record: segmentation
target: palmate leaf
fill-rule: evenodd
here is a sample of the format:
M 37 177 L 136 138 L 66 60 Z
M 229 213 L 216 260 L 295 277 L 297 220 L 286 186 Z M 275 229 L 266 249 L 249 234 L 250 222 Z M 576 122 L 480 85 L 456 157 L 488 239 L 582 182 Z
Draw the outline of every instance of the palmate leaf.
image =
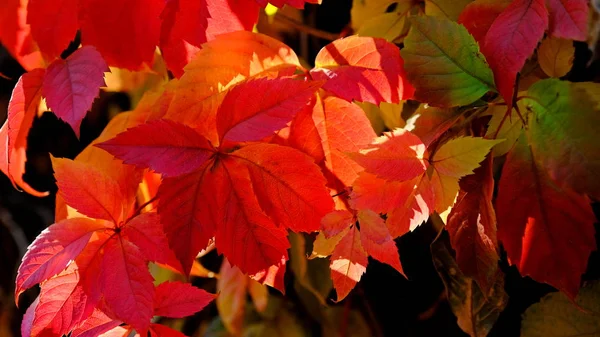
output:
M 407 73 L 411 83 L 416 87 L 415 98 L 434 106 L 448 107 L 464 105 L 468 105 L 495 88 L 493 75 L 478 47 L 476 42 L 463 26 L 444 18 L 426 17 L 411 17 L 411 29 L 404 42 L 405 46 L 401 53 L 406 63 Z
M 596 247 L 594 236 L 594 225 L 595 217 L 588 198 L 574 192 L 570 189 L 558 186 L 550 177 L 543 166 L 539 165 L 536 153 L 527 141 L 524 132 L 509 154 L 501 175 L 496 206 L 498 222 L 498 239 L 502 242 L 511 263 L 517 266 L 522 275 L 528 275 L 538 281 L 548 283 L 564 292 L 571 298 L 575 297 L 579 289 L 581 274 L 585 271 L 589 255 Z

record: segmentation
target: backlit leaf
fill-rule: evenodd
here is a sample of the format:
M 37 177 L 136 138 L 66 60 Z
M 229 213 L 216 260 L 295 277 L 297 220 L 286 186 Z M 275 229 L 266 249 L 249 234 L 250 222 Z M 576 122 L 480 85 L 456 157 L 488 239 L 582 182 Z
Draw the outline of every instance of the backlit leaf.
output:
M 70 42 L 74 39 L 79 26 L 77 13 L 78 9 L 78 0 L 72 0 L 48 1 L 42 0 L 29 0 L 27 7 L 27 21 L 31 27 L 31 34 L 37 43 L 41 51 L 50 61 L 59 56 L 68 46 Z
M 104 73 L 108 68 L 101 55 L 92 47 L 83 47 L 72 54 L 65 60 L 59 59 L 55 60 L 47 69 L 42 86 L 42 92 L 46 100 L 48 107 L 61 119 L 68 123 L 72 128 L 77 136 L 79 136 L 81 122 L 87 112 L 91 107 L 94 100 L 98 95 L 100 87 L 105 85 L 104 78 Z
M 413 96 L 414 89 L 405 78 L 404 63 L 396 46 L 380 38 L 375 38 L 351 36 L 343 39 L 337 40 L 324 47 L 315 58 L 315 67 L 311 72 L 311 76 L 316 80 L 327 80 L 323 88 L 348 101 L 355 100 L 362 102 L 369 102 L 377 105 L 381 102 L 396 103 Z
M 40 67 L 44 67 L 44 60 L 31 35 L 31 28 L 27 21 L 27 6 L 28 0 L 9 0 L 0 2 L 0 40 L 2 44 L 15 59 L 27 70 L 32 70 Z
M 338 302 L 344 299 L 354 287 L 361 278 L 365 271 L 368 263 L 368 256 L 361 243 L 359 230 L 354 226 L 343 236 L 332 253 L 330 267 L 334 288 L 336 289 Z
M 159 285 L 155 290 L 154 309 L 154 315 L 168 317 L 179 318 L 192 315 L 201 310 L 207 305 L 215 299 L 214 295 L 209 293 L 202 289 L 194 287 L 191 284 L 178 282 L 166 282 Z
M 360 224 L 360 232 L 361 244 L 366 253 L 382 263 L 385 263 L 391 266 L 399 272 L 404 274 L 400 263 L 400 259 L 396 245 L 388 230 L 384 221 L 377 213 L 369 210 L 359 211 L 357 217 Z
M 415 99 L 436 106 L 449 107 L 469 104 L 480 98 L 487 92 L 495 88 L 493 75 L 478 47 L 477 43 L 464 27 L 447 19 L 424 16 L 411 18 L 411 29 L 405 40 L 405 47 L 401 52 L 406 64 L 407 73 L 410 81 L 416 88 Z

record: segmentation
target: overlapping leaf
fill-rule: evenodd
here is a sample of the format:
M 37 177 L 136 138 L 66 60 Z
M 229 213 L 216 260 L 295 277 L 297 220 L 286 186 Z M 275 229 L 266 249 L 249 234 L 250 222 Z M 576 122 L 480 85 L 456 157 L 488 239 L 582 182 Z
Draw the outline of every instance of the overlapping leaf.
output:
M 411 83 L 416 87 L 415 98 L 435 106 L 449 107 L 469 104 L 480 98 L 486 92 L 495 88 L 493 75 L 484 58 L 479 52 L 477 43 L 464 27 L 447 19 L 426 16 L 411 18 L 411 29 L 405 40 L 405 47 L 401 53 L 406 63 L 407 73 Z
M 31 34 L 37 43 L 41 51 L 49 61 L 59 57 L 69 44 L 74 39 L 80 24 L 77 16 L 79 0 L 62 0 L 58 1 L 36 0 L 29 0 L 27 6 L 27 22 L 31 27 Z
M 489 29 L 495 20 L 503 11 L 512 0 L 475 0 L 465 6 L 457 21 L 465 27 L 478 43 L 481 47 L 485 42 L 485 37 Z
M 27 21 L 27 0 L 7 0 L 0 3 L 0 40 L 2 44 L 15 59 L 27 70 L 32 70 L 44 66 L 44 60 L 36 44 L 31 35 L 31 28 Z
M 589 8 L 588 1 L 584 0 L 550 0 L 547 2 L 548 6 L 548 11 L 550 16 L 549 21 L 549 33 L 553 36 L 560 38 L 569 39 L 580 41 L 585 41 L 588 36 L 588 12 Z

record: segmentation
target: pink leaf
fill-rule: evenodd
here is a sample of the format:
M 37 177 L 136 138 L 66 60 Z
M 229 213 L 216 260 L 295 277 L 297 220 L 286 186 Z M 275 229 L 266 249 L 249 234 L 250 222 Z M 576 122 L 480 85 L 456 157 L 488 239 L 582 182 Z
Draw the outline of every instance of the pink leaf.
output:
M 100 87 L 105 85 L 104 78 L 104 72 L 108 71 L 108 67 L 100 54 L 94 47 L 83 47 L 76 51 L 65 60 L 59 59 L 55 60 L 47 69 L 42 88 L 42 92 L 47 102 L 48 107 L 61 119 L 68 123 L 72 128 L 78 137 L 81 122 L 86 115 L 87 111 L 91 109 L 92 103 L 98 95 Z
M 215 295 L 209 293 L 202 289 L 195 287 L 188 283 L 174 282 L 165 282 L 156 287 L 155 296 L 154 315 L 175 318 L 181 318 L 192 315 L 200 311 L 211 302 L 215 299 Z
M 548 0 L 548 9 L 550 17 L 549 28 L 549 33 L 553 36 L 566 39 L 570 39 L 580 41 L 585 41 L 588 37 L 588 13 L 589 7 L 588 0 Z

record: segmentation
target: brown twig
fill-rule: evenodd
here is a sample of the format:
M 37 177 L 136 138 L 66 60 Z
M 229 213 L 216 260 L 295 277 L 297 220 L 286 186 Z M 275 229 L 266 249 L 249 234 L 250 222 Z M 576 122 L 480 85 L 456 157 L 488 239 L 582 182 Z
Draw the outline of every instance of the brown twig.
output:
M 316 37 L 330 41 L 333 41 L 339 38 L 339 34 L 330 33 L 304 24 L 286 16 L 278 12 L 274 17 L 274 19 L 280 22 L 290 26 L 296 29 L 301 32 L 303 32 Z

